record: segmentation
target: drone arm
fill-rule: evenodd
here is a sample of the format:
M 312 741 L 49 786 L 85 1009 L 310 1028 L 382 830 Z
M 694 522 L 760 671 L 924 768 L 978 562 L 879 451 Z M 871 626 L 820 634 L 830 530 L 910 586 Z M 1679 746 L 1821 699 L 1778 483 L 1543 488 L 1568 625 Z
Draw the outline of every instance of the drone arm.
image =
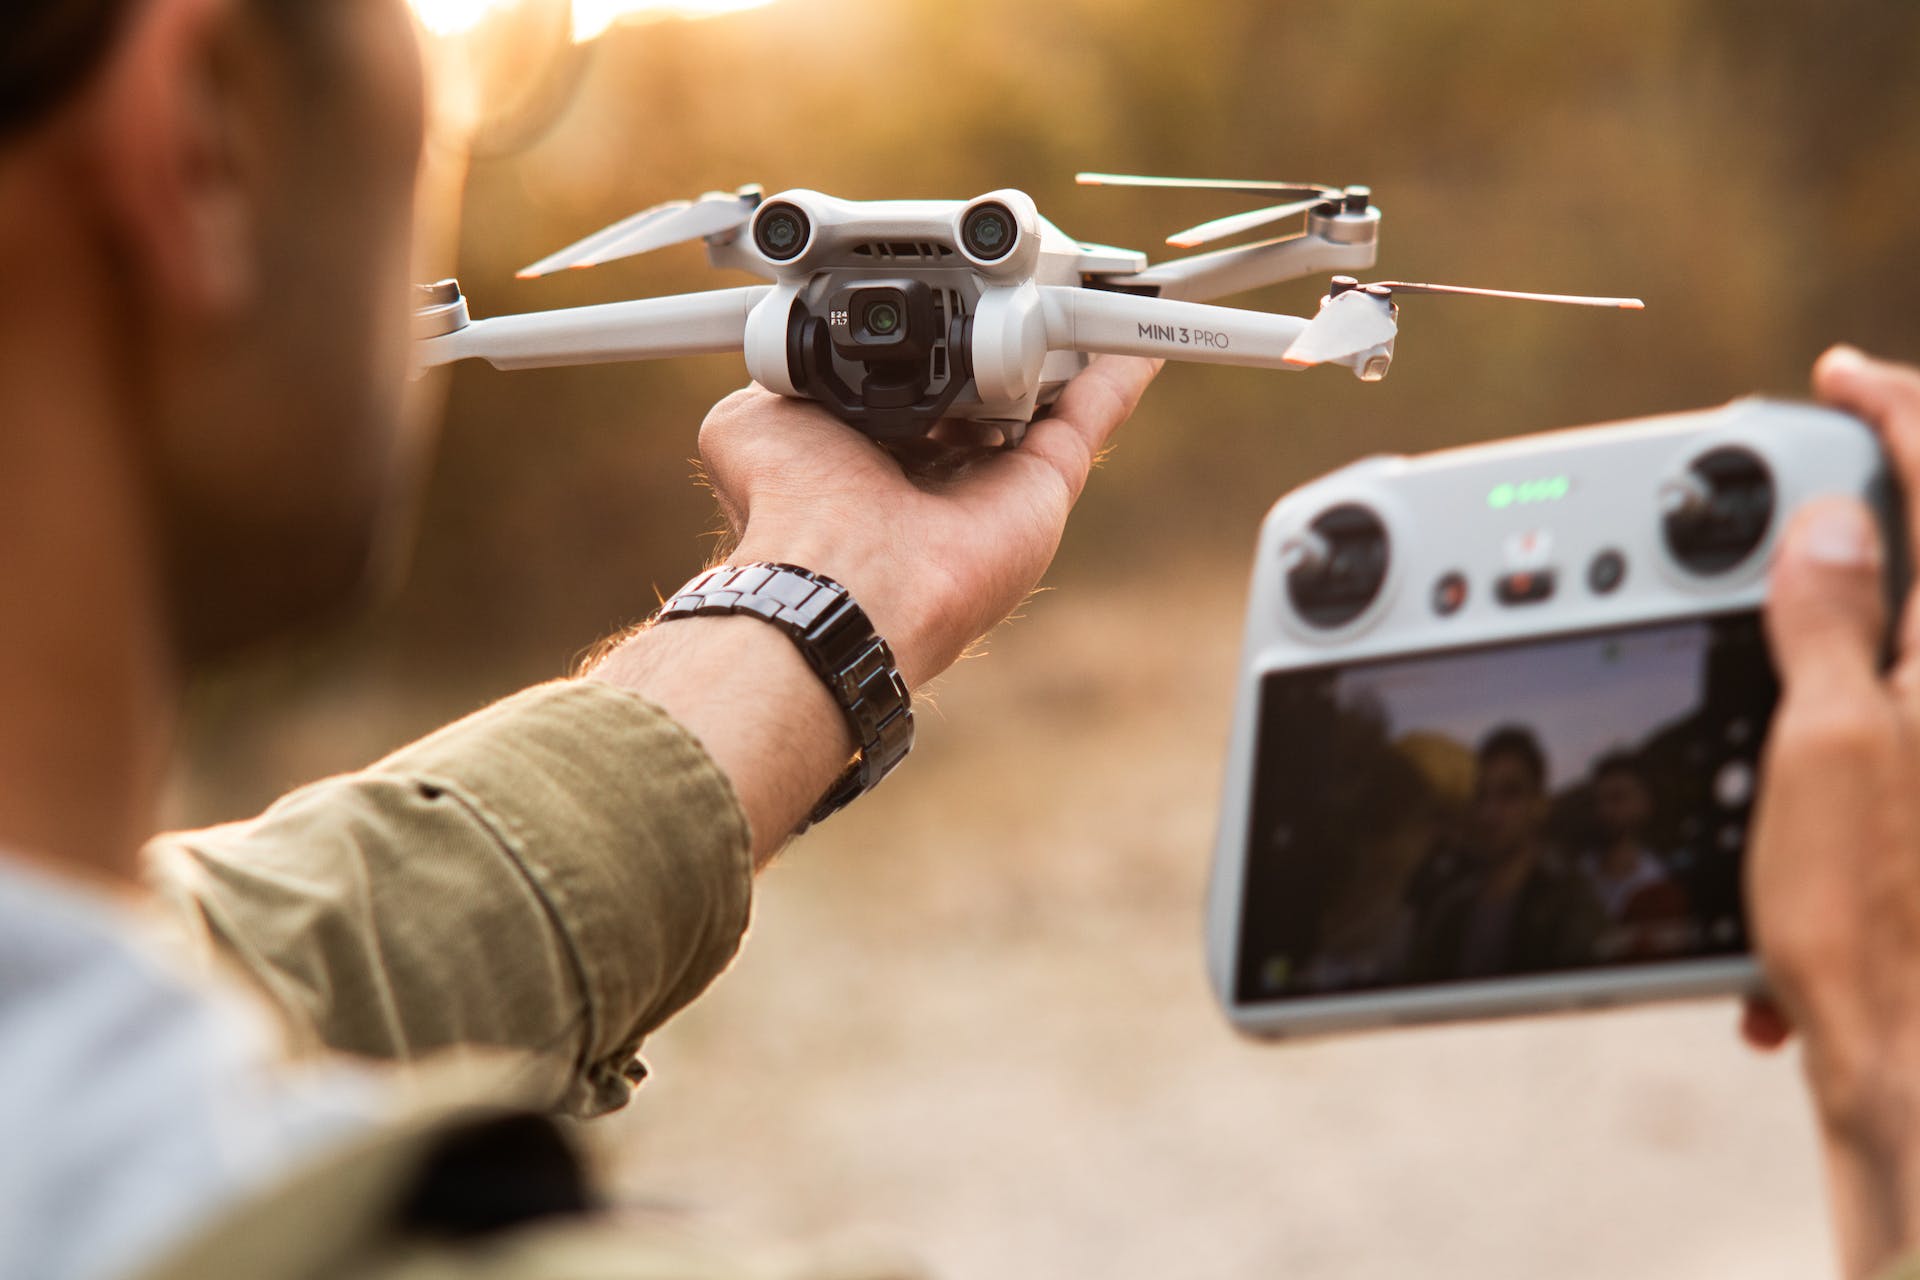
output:
M 1076 287 L 1047 286 L 1040 289 L 1048 349 L 1135 355 L 1185 361 L 1293 369 L 1284 356 L 1309 323 L 1298 317 Z
M 772 290 L 768 285 L 739 288 L 477 320 L 451 333 L 416 343 L 418 367 L 430 368 L 468 358 L 480 358 L 501 369 L 525 369 L 742 351 L 749 312 Z

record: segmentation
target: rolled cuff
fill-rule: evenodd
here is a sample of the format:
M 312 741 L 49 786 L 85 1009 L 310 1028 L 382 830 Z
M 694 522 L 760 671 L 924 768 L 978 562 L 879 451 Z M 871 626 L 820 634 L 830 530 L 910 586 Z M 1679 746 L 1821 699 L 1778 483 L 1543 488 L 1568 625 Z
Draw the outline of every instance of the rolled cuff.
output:
M 512 857 L 550 911 L 561 944 L 577 973 L 586 1010 L 581 1075 L 567 1100 L 568 1108 L 591 1115 L 624 1105 L 640 1073 L 634 1060 L 643 1038 L 700 994 L 732 962 L 750 915 L 752 868 L 748 823 L 730 783 L 696 739 L 668 714 L 638 694 L 600 681 L 572 680 L 537 687 L 502 701 L 387 757 L 367 771 L 443 791 L 473 812 Z
M 298 1041 L 377 1058 L 411 1060 L 466 1046 L 515 1051 L 554 1104 L 581 1115 L 623 1106 L 641 1072 L 634 1058 L 643 1038 L 700 993 L 731 962 L 751 910 L 751 857 L 747 821 L 729 782 L 696 740 L 665 712 L 632 692 L 599 682 L 571 681 L 536 687 L 470 716 L 358 773 L 325 780 L 291 794 L 253 821 L 159 838 L 145 852 L 154 888 L 215 956 L 240 968 L 284 1013 Z

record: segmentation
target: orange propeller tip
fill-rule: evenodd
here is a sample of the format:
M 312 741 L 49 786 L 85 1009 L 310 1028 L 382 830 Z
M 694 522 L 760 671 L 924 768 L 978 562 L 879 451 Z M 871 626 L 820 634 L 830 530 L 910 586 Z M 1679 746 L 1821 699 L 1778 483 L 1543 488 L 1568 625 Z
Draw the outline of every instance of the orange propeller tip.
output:
M 1637 311 L 1645 309 L 1645 302 L 1637 298 L 1624 300 L 1621 305 L 1621 309 L 1635 310 Z
M 1283 363 L 1293 368 L 1304 369 L 1313 367 L 1317 362 L 1310 360 L 1300 359 L 1288 356 L 1282 356 Z
M 528 270 L 523 270 L 516 273 L 515 279 L 528 280 L 539 278 L 539 274 Z
M 1201 239 L 1188 236 L 1168 237 L 1165 243 L 1171 246 L 1181 248 L 1193 248 L 1205 242 Z

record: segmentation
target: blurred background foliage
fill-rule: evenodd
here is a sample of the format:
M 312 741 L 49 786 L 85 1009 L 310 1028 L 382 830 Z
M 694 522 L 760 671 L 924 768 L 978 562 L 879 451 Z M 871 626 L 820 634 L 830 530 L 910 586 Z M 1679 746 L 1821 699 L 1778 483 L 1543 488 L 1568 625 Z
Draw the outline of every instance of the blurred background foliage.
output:
M 1076 237 L 1153 249 L 1167 230 L 1240 207 L 1234 198 L 1076 188 L 1078 168 L 1369 183 L 1386 215 L 1377 277 L 1644 296 L 1649 310 L 1635 317 L 1425 298 L 1407 303 L 1396 368 L 1378 387 L 1345 376 L 1171 367 L 1144 406 L 1071 527 L 1054 581 L 1107 580 L 1183 555 L 1241 573 L 1262 511 L 1294 483 L 1354 458 L 1707 404 L 1751 391 L 1799 393 L 1812 356 L 1835 339 L 1905 356 L 1920 352 L 1920 321 L 1907 294 L 1920 260 L 1920 6 L 1901 0 L 1638 0 L 1519 6 L 1507 0 L 1159 3 L 1155 0 L 786 0 L 726 19 L 617 28 L 544 80 L 515 85 L 545 129 L 522 148 L 477 159 L 470 172 L 458 271 L 479 315 L 722 285 L 695 245 L 545 282 L 515 282 L 513 270 L 582 234 L 657 201 L 747 182 L 817 188 L 851 198 L 958 197 L 1018 185 Z M 688 466 L 703 410 L 745 377 L 737 357 L 510 374 L 465 365 L 452 377 L 444 439 L 406 592 L 308 655 L 236 673 L 205 690 L 194 742 L 217 785 L 189 790 L 185 815 L 199 818 L 271 796 L 292 764 L 342 764 L 451 710 L 564 668 L 594 637 L 635 618 L 700 564 L 713 518 Z M 305 694 L 323 708 L 360 686 L 380 690 L 366 732 L 316 736 L 319 754 L 285 759 L 256 739 L 244 711 L 264 692 Z M 1233 300 L 1311 314 L 1325 281 L 1306 280 Z

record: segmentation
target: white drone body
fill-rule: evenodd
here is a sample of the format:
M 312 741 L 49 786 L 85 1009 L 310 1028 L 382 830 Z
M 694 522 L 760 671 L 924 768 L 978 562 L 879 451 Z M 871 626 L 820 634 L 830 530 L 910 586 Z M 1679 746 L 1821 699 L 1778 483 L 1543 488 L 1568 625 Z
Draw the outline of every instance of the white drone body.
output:
M 1366 285 L 1339 276 L 1314 319 L 1210 305 L 1205 300 L 1313 274 L 1366 269 L 1376 261 L 1381 215 L 1366 188 L 1080 175 L 1089 184 L 1198 187 L 1262 196 L 1280 203 L 1196 227 L 1169 240 L 1190 247 L 1297 216 L 1306 221 L 1298 233 L 1150 265 L 1141 252 L 1075 241 L 1043 216 L 1026 193 L 1003 189 L 969 201 L 847 201 L 800 188 L 764 200 L 758 187 L 660 206 L 608 228 L 524 270 L 523 278 L 605 263 L 692 239 L 704 239 L 712 265 L 757 274 L 770 284 L 472 321 L 456 282 L 429 286 L 415 323 L 420 369 L 476 357 L 506 370 L 742 351 L 752 379 L 776 393 L 818 401 L 844 421 L 880 441 L 920 437 L 945 418 L 994 425 L 1010 445 L 1095 352 L 1288 369 L 1338 363 L 1370 382 L 1387 373 L 1397 330 L 1394 292 L 1447 292 L 1637 308 L 1637 300 L 1513 294 L 1430 285 Z

